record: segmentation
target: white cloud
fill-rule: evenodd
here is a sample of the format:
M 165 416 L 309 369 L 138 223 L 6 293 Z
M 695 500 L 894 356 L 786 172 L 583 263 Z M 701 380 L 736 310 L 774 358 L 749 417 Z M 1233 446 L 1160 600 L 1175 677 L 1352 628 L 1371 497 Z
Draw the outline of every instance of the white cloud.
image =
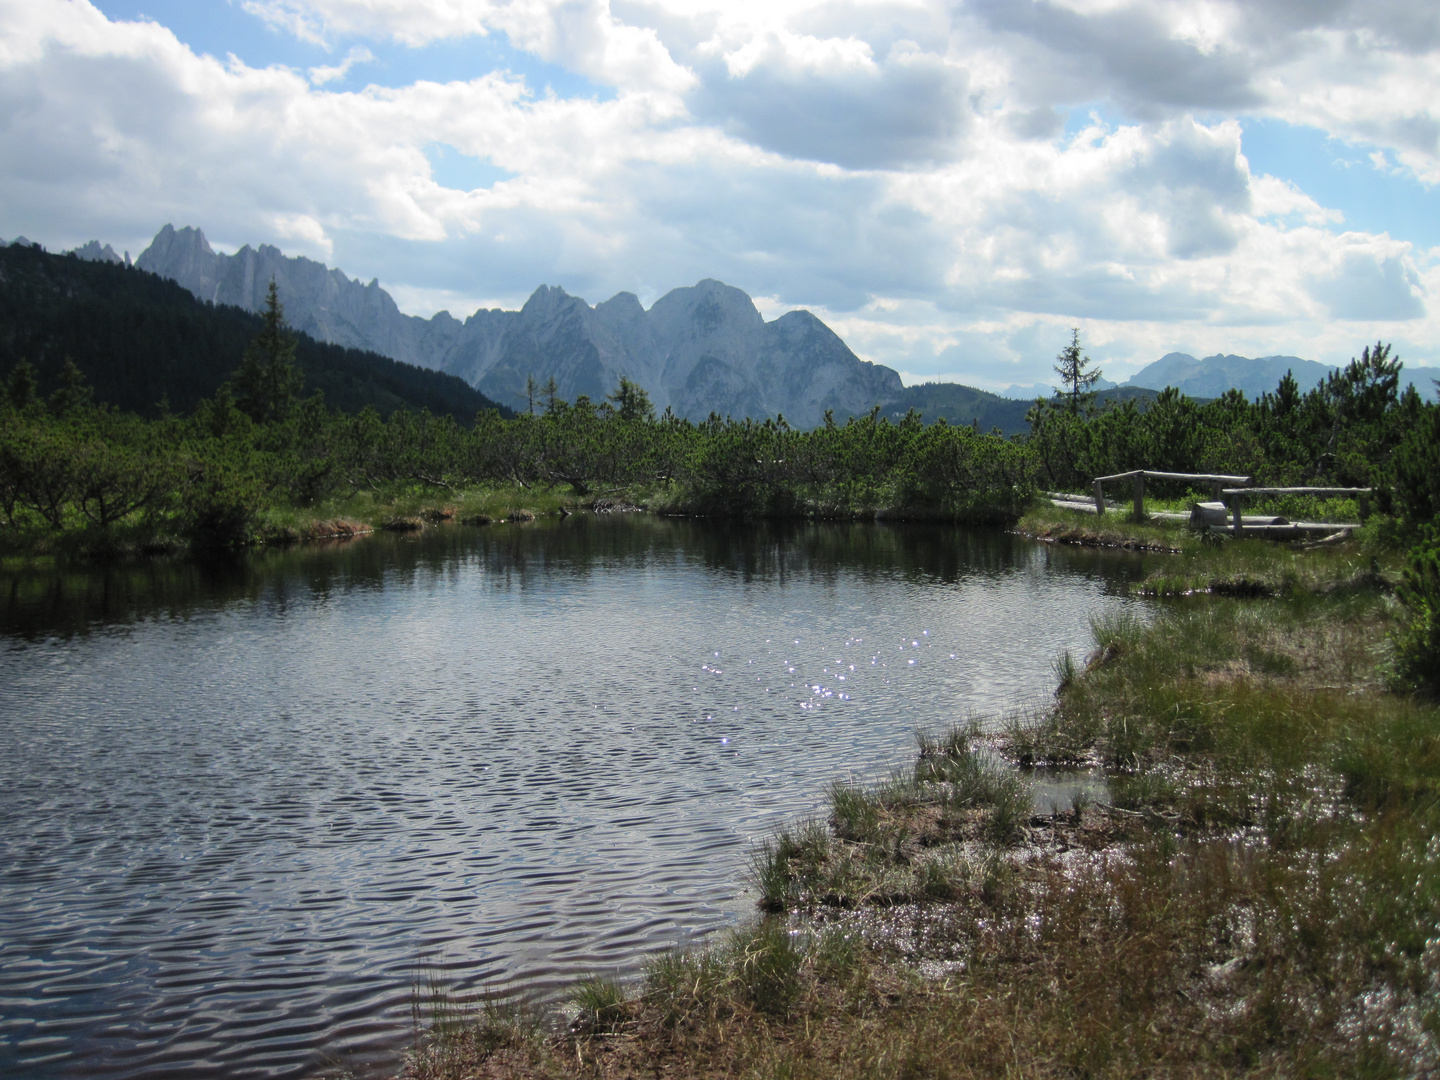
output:
M 0 233 L 34 235 L 56 249 L 96 238 L 138 249 L 161 223 L 201 225 L 218 243 L 271 242 L 382 281 L 403 303 L 424 312 L 474 296 L 515 304 L 543 280 L 598 301 L 624 288 L 648 297 L 711 275 L 766 297 L 767 311 L 810 305 L 862 354 L 921 378 L 947 374 L 992 387 L 1041 379 L 1073 324 L 1116 378 L 1173 348 L 1301 354 L 1324 360 L 1376 336 L 1436 363 L 1440 252 L 1419 253 L 1402 238 L 1337 231 L 1342 216 L 1290 181 L 1251 173 L 1237 115 L 1269 115 L 1370 144 L 1388 168 L 1440 181 L 1440 30 L 1413 5 L 1212 0 L 972 0 L 956 9 L 922 0 L 838 3 L 611 0 L 250 0 L 248 5 L 285 32 L 348 50 L 341 61 L 300 71 L 199 57 L 156 23 L 111 23 L 84 0 L 0 0 Z M 617 91 L 608 101 L 540 95 L 503 70 L 465 81 L 336 92 L 331 85 L 376 49 L 503 32 L 513 46 Z M 437 184 L 425 151 L 438 143 L 491 163 L 510 177 L 466 192 Z M 1076 105 L 1096 103 L 1134 118 L 1062 135 L 1064 116 Z
M 652 28 L 628 25 L 613 17 L 605 0 L 396 0 L 245 0 L 245 7 L 280 28 L 304 39 L 325 42 L 356 36 L 395 41 L 413 47 L 439 40 L 504 32 L 515 46 L 603 83 L 628 89 L 680 90 L 689 84 L 689 74 L 674 62 Z
M 375 61 L 374 53 L 361 45 L 350 49 L 343 61 L 337 65 L 311 67 L 308 72 L 311 83 L 317 86 L 345 78 L 354 66 Z

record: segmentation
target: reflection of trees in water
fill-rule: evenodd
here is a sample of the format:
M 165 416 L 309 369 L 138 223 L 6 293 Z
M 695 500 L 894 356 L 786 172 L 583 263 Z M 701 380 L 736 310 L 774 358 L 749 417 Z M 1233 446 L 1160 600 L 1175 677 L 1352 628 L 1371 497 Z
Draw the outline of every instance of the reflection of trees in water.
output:
M 21 639 L 82 634 L 99 625 L 118 625 L 154 617 L 181 618 L 246 602 L 281 614 L 292 604 L 322 597 L 394 586 L 430 588 L 458 579 L 469 566 L 479 566 L 496 589 L 518 589 L 559 578 L 588 579 L 622 563 L 632 566 L 694 560 L 708 568 L 747 580 L 785 582 L 790 576 L 831 583 L 843 574 L 879 575 L 948 583 L 995 576 L 1023 568 L 1100 578 L 1118 590 L 1141 576 L 1147 558 L 1134 553 L 1038 544 L 998 529 L 936 524 L 682 519 L 619 513 L 574 515 L 566 519 L 480 527 L 444 526 L 405 536 L 378 535 L 345 542 L 313 544 L 216 559 L 162 559 L 10 572 L 0 575 L 0 634 Z

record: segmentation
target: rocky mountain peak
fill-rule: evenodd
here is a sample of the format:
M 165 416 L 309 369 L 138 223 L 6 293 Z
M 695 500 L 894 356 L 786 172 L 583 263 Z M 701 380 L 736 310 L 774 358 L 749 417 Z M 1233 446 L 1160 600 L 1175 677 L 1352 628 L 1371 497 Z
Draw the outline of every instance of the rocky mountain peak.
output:
M 515 408 L 528 408 L 527 383 L 555 379 L 561 396 L 571 401 L 582 394 L 599 401 L 624 376 L 644 386 L 659 411 L 671 406 L 677 414 L 699 420 L 711 413 L 760 417 L 781 413 L 798 425 L 819 424 L 827 407 L 841 413 L 866 411 L 897 393 L 901 383 L 895 371 L 859 360 L 823 322 L 808 312 L 792 312 L 768 324 L 745 291 L 711 278 L 667 293 L 647 311 L 633 293 L 623 292 L 594 307 L 559 286 L 540 285 L 518 311 L 479 310 L 461 322 L 444 311 L 427 320 L 405 315 L 375 279 L 366 284 L 304 257 L 287 257 L 275 246 L 244 247 L 232 255 L 216 254 L 198 228 L 165 226 L 136 263 L 142 268 L 175 280 L 203 299 L 258 311 L 273 277 L 291 325 L 319 339 L 374 351 L 398 360 L 455 373 L 492 398 Z
M 105 262 L 127 266 L 131 264 L 128 253 L 123 257 L 119 254 L 107 243 L 102 246 L 98 240 L 92 240 L 66 253 L 83 260 L 97 262 Z

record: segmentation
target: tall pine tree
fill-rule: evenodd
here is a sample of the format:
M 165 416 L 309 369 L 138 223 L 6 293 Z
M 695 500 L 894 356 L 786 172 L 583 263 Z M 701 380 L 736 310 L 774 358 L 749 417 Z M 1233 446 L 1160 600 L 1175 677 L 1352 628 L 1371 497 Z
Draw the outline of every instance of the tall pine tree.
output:
M 1062 393 L 1066 396 L 1069 412 L 1073 415 L 1081 411 L 1082 406 L 1088 411 L 1095 398 L 1095 393 L 1092 388 L 1102 375 L 1100 369 L 1088 370 L 1091 361 L 1082 351 L 1079 343 L 1078 328 L 1072 328 L 1072 342 L 1057 355 L 1054 371 L 1060 376 L 1063 386 Z
M 247 347 L 240 365 L 233 377 L 236 405 L 258 423 L 265 424 L 284 421 L 293 414 L 304 379 L 294 363 L 296 340 L 286 325 L 275 281 L 272 279 L 269 285 L 261 332 Z

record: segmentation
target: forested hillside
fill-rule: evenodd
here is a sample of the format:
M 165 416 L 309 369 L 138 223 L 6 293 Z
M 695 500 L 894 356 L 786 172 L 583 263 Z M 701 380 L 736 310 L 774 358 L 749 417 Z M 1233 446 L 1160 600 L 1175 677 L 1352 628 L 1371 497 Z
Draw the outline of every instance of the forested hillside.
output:
M 1035 400 L 1012 399 L 960 384 L 939 382 L 906 386 L 901 393 L 883 406 L 882 412 L 897 421 L 914 409 L 927 424 L 942 419 L 952 425 L 976 426 L 985 433 L 997 429 L 1006 437 L 1030 432 L 1028 416 Z M 1101 407 L 1133 400 L 1142 410 L 1159 395 L 1156 391 L 1135 387 L 1117 387 L 1095 393 L 1096 404 Z
M 247 345 L 261 331 L 262 317 L 232 306 L 206 304 L 172 281 L 118 264 L 87 261 L 17 244 L 0 248 L 0 377 L 6 377 L 22 359 L 34 366 L 42 395 L 59 387 L 66 357 L 71 358 L 93 389 L 96 401 L 142 415 L 157 416 L 164 404 L 178 413 L 190 413 L 237 369 Z M 327 407 L 352 415 L 371 405 L 384 417 L 400 408 L 425 409 L 469 424 L 479 410 L 498 406 L 457 377 L 404 364 L 376 354 L 319 342 L 298 334 L 295 360 L 304 379 L 303 393 L 323 392 Z

